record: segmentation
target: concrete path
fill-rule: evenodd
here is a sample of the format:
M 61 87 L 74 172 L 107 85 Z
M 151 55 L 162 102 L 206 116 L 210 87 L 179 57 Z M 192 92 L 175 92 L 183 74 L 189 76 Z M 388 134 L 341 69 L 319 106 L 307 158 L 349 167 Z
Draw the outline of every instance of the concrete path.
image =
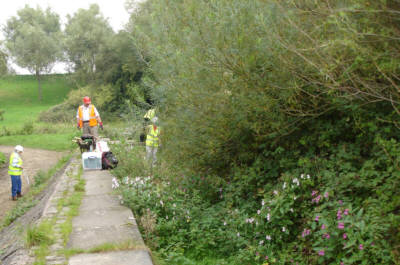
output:
M 112 193 L 112 175 L 107 171 L 83 171 L 83 177 L 86 182 L 85 191 L 85 195 L 80 206 L 79 215 L 74 218 L 72 224 L 72 230 L 67 247 L 73 250 L 84 250 L 89 253 L 75 255 L 69 258 L 69 265 L 75 265 L 82 264 L 89 265 L 93 264 L 100 265 L 153 265 L 151 258 L 138 229 L 135 219 L 130 209 L 120 205 L 118 197 Z M 90 253 L 92 249 L 106 248 L 103 246 L 119 246 L 118 250 L 127 248 L 129 250 L 94 253 Z

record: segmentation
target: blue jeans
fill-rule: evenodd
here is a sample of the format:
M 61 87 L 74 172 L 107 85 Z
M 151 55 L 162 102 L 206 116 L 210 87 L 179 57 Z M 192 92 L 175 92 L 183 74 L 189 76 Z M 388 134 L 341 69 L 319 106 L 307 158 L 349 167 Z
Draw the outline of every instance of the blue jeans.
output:
M 16 176 L 15 175 L 11 175 L 11 179 L 12 183 L 11 192 L 13 197 L 17 196 L 17 193 L 21 194 L 21 189 L 22 185 L 21 181 L 21 177 L 20 175 Z

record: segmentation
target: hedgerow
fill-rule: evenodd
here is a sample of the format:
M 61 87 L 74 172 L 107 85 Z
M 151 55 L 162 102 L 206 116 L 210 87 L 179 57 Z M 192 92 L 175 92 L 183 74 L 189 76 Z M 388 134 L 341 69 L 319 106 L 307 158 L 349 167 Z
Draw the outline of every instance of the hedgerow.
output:
M 132 31 L 142 52 L 150 61 L 148 71 L 152 73 L 145 83 L 157 94 L 163 129 L 162 163 L 149 179 L 144 164 L 134 168 L 143 157 L 125 150 L 121 154 L 128 154 L 134 159 L 116 170 L 117 177 L 129 184 L 123 185 L 124 200 L 141 219 L 147 240 L 169 264 L 394 264 L 399 262 L 399 231 L 398 158 L 399 150 L 398 124 L 399 82 L 400 78 L 398 4 L 393 1 L 258 1 L 221 0 L 209 1 L 155 1 L 147 0 L 132 16 Z M 211 257 L 215 260 L 204 263 L 205 257 Z

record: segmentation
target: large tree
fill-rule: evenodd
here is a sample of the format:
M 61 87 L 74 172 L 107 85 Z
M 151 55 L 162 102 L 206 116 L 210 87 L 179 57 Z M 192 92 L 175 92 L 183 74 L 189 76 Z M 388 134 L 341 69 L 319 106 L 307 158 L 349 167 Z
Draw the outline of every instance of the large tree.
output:
M 38 88 L 39 100 L 42 101 L 42 90 L 40 80 L 41 74 L 50 72 L 54 64 L 59 57 L 61 50 L 61 38 L 60 21 L 59 17 L 56 13 L 52 12 L 50 8 L 43 10 L 39 7 L 35 9 L 27 5 L 23 8 L 17 11 L 17 15 L 9 19 L 4 30 L 6 38 L 6 45 L 11 55 L 19 66 L 27 69 L 36 76 L 38 83 Z
M 65 30 L 65 48 L 68 61 L 70 62 L 74 70 L 83 81 L 93 81 L 96 70 L 97 58 L 104 47 L 112 40 L 114 33 L 108 22 L 100 12 L 99 6 L 97 4 L 93 4 L 87 9 L 80 9 L 72 16 L 67 16 L 68 21 Z

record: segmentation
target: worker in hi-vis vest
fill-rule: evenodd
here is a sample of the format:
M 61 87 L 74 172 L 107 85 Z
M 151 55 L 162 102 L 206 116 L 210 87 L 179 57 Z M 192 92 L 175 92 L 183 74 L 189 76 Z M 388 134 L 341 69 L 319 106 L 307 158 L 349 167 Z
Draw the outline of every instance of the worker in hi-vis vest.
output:
M 82 99 L 84 104 L 78 107 L 77 114 L 77 128 L 79 129 L 83 129 L 82 133 L 85 135 L 85 134 L 94 135 L 92 136 L 98 137 L 98 124 L 103 131 L 103 124 L 101 120 L 100 116 L 95 106 L 91 104 L 91 99 L 86 96 Z
M 145 142 L 146 140 L 146 129 L 150 123 L 150 122 L 155 116 L 155 109 L 153 108 L 147 111 L 143 118 L 143 129 L 139 136 L 140 142 Z
M 151 120 L 152 124 L 146 127 L 147 136 L 146 137 L 146 160 L 150 163 L 152 167 L 154 167 L 157 160 L 157 156 L 156 156 L 160 142 L 160 128 L 158 125 L 158 118 L 154 116 Z
M 22 168 L 23 162 L 21 156 L 23 152 L 23 147 L 20 145 L 16 145 L 14 151 L 10 156 L 8 173 L 11 177 L 11 185 L 12 183 L 11 190 L 12 200 L 17 200 L 17 198 L 22 197 L 21 188 L 22 190 L 22 185 L 21 178 L 23 167 Z

